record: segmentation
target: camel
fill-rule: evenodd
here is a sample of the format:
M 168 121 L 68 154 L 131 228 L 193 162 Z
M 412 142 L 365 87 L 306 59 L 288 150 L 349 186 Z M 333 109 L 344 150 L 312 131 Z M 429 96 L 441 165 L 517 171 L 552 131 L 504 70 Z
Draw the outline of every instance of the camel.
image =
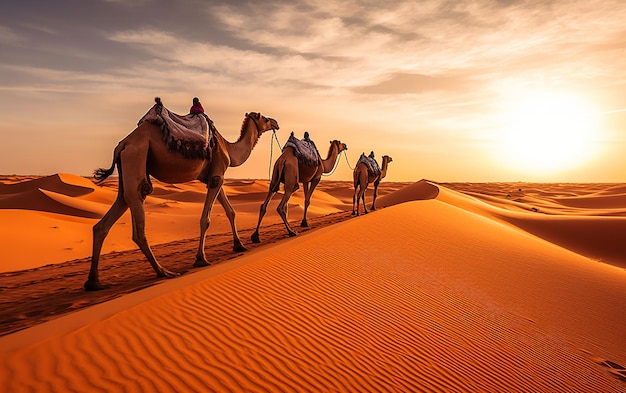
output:
M 222 188 L 226 168 L 239 166 L 247 160 L 261 135 L 266 131 L 279 129 L 277 121 L 255 112 L 245 114 L 238 139 L 235 143 L 225 140 L 214 127 L 214 142 L 209 159 L 195 158 L 185 158 L 180 152 L 170 151 L 163 139 L 161 127 L 147 121 L 143 122 L 119 143 L 114 151 L 113 162 L 109 169 L 102 168 L 95 171 L 94 176 L 99 183 L 112 174 L 116 165 L 119 176 L 119 184 L 117 198 L 109 210 L 93 228 L 93 244 L 91 266 L 88 278 L 84 285 L 85 290 L 99 290 L 104 288 L 99 281 L 98 266 L 102 245 L 110 229 L 129 207 L 132 217 L 133 239 L 151 264 L 158 277 L 172 278 L 180 275 L 164 268 L 156 259 L 152 252 L 145 234 L 145 213 L 143 204 L 145 199 L 152 191 L 150 176 L 167 183 L 180 183 L 197 180 L 207 184 L 207 192 L 200 220 L 200 239 L 194 267 L 209 266 L 204 250 L 206 232 L 210 224 L 211 211 L 216 198 L 220 201 L 230 222 L 233 233 L 235 251 L 245 250 L 237 233 L 234 210 Z
M 331 140 L 329 150 L 326 159 L 321 160 L 317 166 L 308 166 L 299 162 L 292 147 L 288 146 L 284 148 L 283 152 L 279 158 L 275 162 L 267 196 L 260 208 L 260 212 L 257 226 L 255 231 L 251 237 L 252 243 L 260 243 L 259 232 L 262 220 L 266 212 L 267 206 L 272 198 L 279 190 L 280 183 L 284 183 L 284 194 L 280 202 L 277 207 L 277 211 L 282 219 L 285 226 L 290 237 L 298 235 L 295 231 L 291 229 L 287 220 L 287 212 L 288 202 L 292 194 L 299 188 L 298 183 L 302 183 L 305 196 L 305 201 L 303 218 L 301 222 L 301 227 L 308 227 L 307 218 L 307 213 L 313 191 L 320 182 L 322 174 L 331 172 L 336 164 L 339 155 L 342 151 L 347 150 L 347 145 L 337 140 Z
M 359 200 L 362 199 L 364 214 L 368 213 L 365 202 L 365 191 L 370 183 L 374 183 L 374 190 L 373 199 L 371 207 L 372 211 L 376 210 L 375 205 L 377 195 L 377 191 L 380 181 L 386 176 L 387 172 L 388 164 L 393 161 L 391 157 L 386 155 L 382 157 L 382 167 L 379 174 L 376 177 L 369 174 L 366 164 L 359 162 L 356 166 L 353 172 L 354 188 L 352 215 L 359 215 Z

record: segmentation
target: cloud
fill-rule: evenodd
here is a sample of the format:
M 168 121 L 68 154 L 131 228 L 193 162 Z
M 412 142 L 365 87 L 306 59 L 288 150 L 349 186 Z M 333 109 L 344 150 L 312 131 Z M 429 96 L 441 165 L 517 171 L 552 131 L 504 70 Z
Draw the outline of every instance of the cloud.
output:
M 352 88 L 352 90 L 358 93 L 373 94 L 416 94 L 434 91 L 454 91 L 465 90 L 467 82 L 458 77 L 446 76 L 431 76 L 419 74 L 401 73 L 394 73 L 388 78 L 376 84 Z
M 267 9 L 268 18 L 250 18 L 248 11 L 225 6 L 220 7 L 215 15 L 227 31 L 255 45 L 277 48 L 290 53 L 326 58 L 334 58 L 337 63 L 333 71 L 340 70 L 342 61 L 347 68 L 353 64 L 364 64 L 357 74 L 366 73 L 375 79 L 391 72 L 407 72 L 429 74 L 461 69 L 487 67 L 493 62 L 515 64 L 518 56 L 526 57 L 532 53 L 568 56 L 577 49 L 582 51 L 586 46 L 605 41 L 607 37 L 623 31 L 620 15 L 626 17 L 622 4 L 614 1 L 605 2 L 605 6 L 582 1 L 539 3 L 533 5 L 509 1 L 497 3 L 490 1 L 444 2 L 435 1 L 419 2 L 393 2 L 371 5 L 367 2 L 334 2 L 310 1 L 303 3 L 276 3 Z M 379 73 L 367 73 L 367 68 L 377 69 Z
M 536 2 L 510 0 L 426 1 L 317 0 L 260 2 L 181 0 L 174 6 L 165 0 L 78 2 L 72 13 L 51 4 L 41 3 L 42 12 L 35 13 L 21 2 L 12 2 L 0 15 L 0 49 L 5 57 L 0 67 L 0 97 L 14 120 L 29 116 L 31 103 L 35 103 L 43 120 L 46 110 L 55 113 L 79 110 L 87 116 L 97 116 L 103 107 L 119 111 L 119 124 L 132 124 L 157 93 L 169 105 L 187 110 L 189 97 L 199 95 L 223 125 L 230 118 L 238 129 L 242 109 L 269 111 L 286 124 L 331 132 L 356 130 L 363 144 L 383 126 L 390 139 L 402 134 L 405 149 L 415 149 L 428 139 L 430 149 L 447 137 L 456 144 L 485 135 L 494 125 L 493 116 L 520 93 L 538 87 L 562 87 L 603 100 L 599 111 L 625 107 L 623 87 L 626 83 L 626 26 L 626 7 L 621 0 L 556 0 Z M 609 119 L 622 118 L 622 111 L 605 115 Z
M 155 2 L 152 0 L 102 0 L 106 3 L 110 3 L 117 4 L 124 6 L 133 7 L 138 7 Z
M 11 45 L 19 44 L 25 41 L 24 37 L 16 32 L 12 29 L 8 27 L 0 25 L 0 44 Z

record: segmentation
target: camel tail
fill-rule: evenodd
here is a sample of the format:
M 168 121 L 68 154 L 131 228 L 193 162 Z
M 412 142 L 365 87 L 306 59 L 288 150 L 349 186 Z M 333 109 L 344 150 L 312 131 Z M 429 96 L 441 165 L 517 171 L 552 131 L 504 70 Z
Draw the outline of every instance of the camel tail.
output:
M 125 145 L 122 140 L 114 150 L 114 154 L 113 161 L 110 168 L 106 169 L 107 168 L 99 168 L 94 171 L 93 175 L 95 180 L 97 185 L 102 182 L 107 178 L 112 175 L 115 169 L 115 165 L 119 162 L 120 153 L 123 149 Z
M 114 172 L 115 164 L 114 162 L 111 167 L 107 169 L 103 168 L 99 168 L 95 170 L 93 175 L 96 182 L 98 184 L 100 183 L 110 176 Z

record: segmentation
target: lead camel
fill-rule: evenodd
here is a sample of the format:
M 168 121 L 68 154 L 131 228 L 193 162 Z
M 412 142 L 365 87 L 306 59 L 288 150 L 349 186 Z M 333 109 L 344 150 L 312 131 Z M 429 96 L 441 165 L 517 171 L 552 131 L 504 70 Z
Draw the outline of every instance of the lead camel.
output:
M 207 184 L 207 193 L 200 219 L 200 238 L 194 267 L 209 266 L 204 250 L 205 235 L 210 223 L 210 213 L 217 197 L 223 206 L 230 221 L 233 232 L 235 249 L 244 249 L 239 239 L 234 221 L 235 212 L 222 189 L 225 171 L 230 167 L 239 166 L 247 160 L 261 135 L 266 131 L 280 129 L 277 120 L 263 116 L 259 113 L 252 112 L 245 115 L 238 140 L 234 142 L 227 141 L 215 129 L 213 146 L 209 158 L 186 159 L 180 152 L 170 150 L 163 139 L 161 127 L 148 121 L 143 122 L 115 147 L 112 166 L 108 169 L 100 169 L 95 172 L 95 179 L 100 182 L 112 174 L 116 165 L 119 176 L 119 184 L 117 198 L 107 213 L 93 228 L 93 244 L 91 266 L 88 278 L 84 285 L 86 290 L 99 290 L 104 288 L 99 281 L 98 266 L 102 245 L 110 229 L 126 210 L 130 208 L 132 219 L 132 237 L 152 266 L 158 277 L 174 277 L 179 274 L 167 270 L 157 261 L 151 249 L 145 234 L 145 221 L 144 200 L 153 190 L 150 180 L 150 176 L 167 183 L 178 183 L 199 180 Z

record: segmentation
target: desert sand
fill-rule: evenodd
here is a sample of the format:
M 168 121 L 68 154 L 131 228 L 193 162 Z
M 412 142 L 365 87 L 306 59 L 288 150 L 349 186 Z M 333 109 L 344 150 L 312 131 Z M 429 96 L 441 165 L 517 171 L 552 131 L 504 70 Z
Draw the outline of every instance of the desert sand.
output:
M 298 228 L 304 199 L 300 190 L 290 200 L 289 217 L 301 235 L 290 239 L 274 210 L 279 196 L 270 205 L 261 230 L 261 245 L 248 241 L 268 186 L 266 180 L 227 180 L 225 189 L 237 212 L 237 223 L 248 252 L 233 254 L 229 224 L 219 204 L 214 210 L 205 248 L 212 267 L 191 269 L 195 254 L 204 186 L 198 183 L 171 185 L 155 182 L 155 192 L 146 200 L 147 236 L 163 266 L 186 274 L 174 279 L 159 280 L 131 240 L 128 212 L 113 228 L 106 241 L 100 269 L 101 279 L 110 288 L 90 294 L 81 289 L 89 268 L 91 228 L 115 199 L 116 185 L 114 178 L 97 187 L 90 179 L 67 174 L 28 178 L 5 176 L 0 178 L 0 286 L 2 333 L 0 340 L 0 392 L 214 391 L 377 392 L 399 391 L 456 392 L 626 392 L 626 246 L 626 186 L 619 184 L 442 183 L 426 180 L 404 183 L 382 182 L 376 211 L 357 217 L 350 216 L 352 192 L 349 182 L 322 179 L 309 210 L 311 229 Z M 371 204 L 371 187 L 365 199 Z

